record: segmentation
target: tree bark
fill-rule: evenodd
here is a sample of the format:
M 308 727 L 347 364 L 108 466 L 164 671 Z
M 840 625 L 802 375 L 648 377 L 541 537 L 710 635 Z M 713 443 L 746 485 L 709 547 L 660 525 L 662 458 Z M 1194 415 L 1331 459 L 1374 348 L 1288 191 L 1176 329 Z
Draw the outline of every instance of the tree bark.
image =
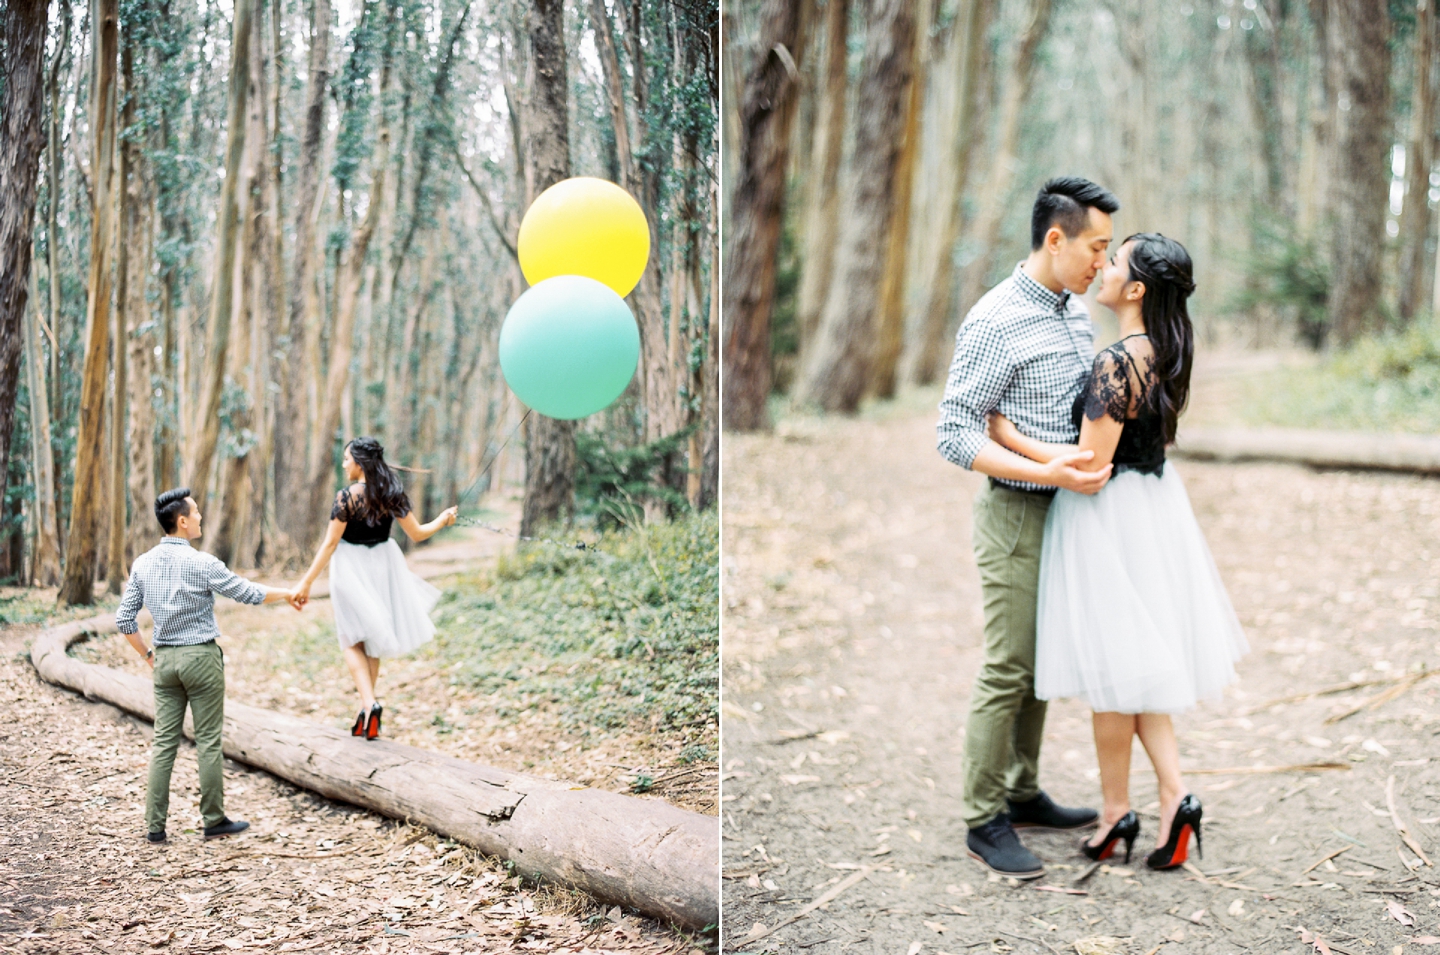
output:
M 32 469 L 35 492 L 35 517 L 36 529 L 31 578 L 36 586 L 49 587 L 59 583 L 61 569 L 58 530 L 58 516 L 55 497 L 55 473 L 48 389 L 46 383 L 46 366 L 40 342 L 41 336 L 39 311 L 40 305 L 33 294 L 36 283 L 32 269 L 30 286 L 32 293 L 25 326 L 25 363 L 27 367 L 27 388 L 30 399 L 32 450 Z
M 825 304 L 815 344 L 802 366 L 797 399 L 830 412 L 854 413 L 863 395 L 874 360 L 873 341 L 881 303 L 881 290 L 896 192 L 895 176 L 900 159 L 906 98 L 913 73 L 914 7 L 903 0 L 872 0 L 864 61 L 857 93 L 855 154 L 851 186 L 842 202 L 843 231 L 834 280 Z
M 809 201 L 805 213 L 803 265 L 796 313 L 802 354 L 813 338 L 833 273 L 834 255 L 839 233 L 840 168 L 843 156 L 848 86 L 848 31 L 850 11 L 849 0 L 826 0 L 825 21 L 826 64 L 817 119 L 817 131 L 810 163 Z
M 118 0 L 91 0 L 92 48 L 90 109 L 92 144 L 91 165 L 93 192 L 86 340 L 69 530 L 67 534 L 64 578 L 58 597 L 63 604 L 93 604 L 94 600 L 93 580 L 97 550 L 97 514 L 101 493 L 106 383 L 109 355 L 111 278 L 109 261 L 112 225 L 111 171 L 115 146 L 115 110 L 118 45 Z
M 1408 324 L 1422 307 L 1426 285 L 1428 259 L 1425 246 L 1431 230 L 1432 215 L 1429 208 L 1429 175 L 1434 162 L 1433 147 L 1435 140 L 1435 52 L 1436 31 L 1435 0 L 1418 0 L 1417 13 L 1412 119 L 1412 132 L 1406 152 L 1406 189 L 1400 226 L 1402 243 L 1399 268 L 1399 294 L 1398 309 L 1401 319 Z
M 564 7 L 561 0 L 532 0 L 529 36 L 534 78 L 525 119 L 527 141 L 525 155 L 532 190 L 526 204 L 550 186 L 570 176 L 567 98 L 567 71 L 564 35 Z M 574 509 L 574 473 L 576 457 L 573 422 L 553 419 L 532 412 L 526 428 L 526 483 L 522 514 L 521 535 L 531 536 L 542 523 L 569 518 Z
M 304 131 L 300 146 L 294 210 L 294 264 L 290 287 L 288 323 L 283 334 L 288 344 L 280 368 L 280 388 L 274 447 L 275 504 L 280 532 L 288 537 L 295 528 L 306 526 L 309 495 L 304 492 L 311 434 L 306 409 L 306 377 L 312 362 L 307 359 L 307 329 L 318 327 L 320 317 L 314 277 L 318 254 L 316 236 L 322 196 L 320 166 L 325 120 L 326 91 L 329 83 L 330 0 L 313 0 Z M 291 541 L 301 551 L 310 541 Z
M 133 40 L 127 28 L 120 56 L 125 105 L 119 116 L 119 176 L 116 186 L 117 227 L 116 260 L 116 292 L 111 350 L 113 390 L 110 436 L 110 501 L 107 570 L 107 592 L 118 597 L 122 593 L 129 566 L 125 551 L 128 510 L 126 434 L 129 421 L 128 363 L 130 314 L 135 305 L 130 293 L 132 247 L 135 240 L 135 204 L 131 178 L 136 172 L 133 163 L 138 151 L 124 136 L 134 122 Z
M 893 397 L 896 390 L 897 371 L 904 338 L 906 280 L 908 268 L 914 174 L 920 139 L 920 117 L 929 69 L 928 34 L 932 5 L 931 0 L 919 0 L 912 58 L 912 77 L 905 95 L 905 112 L 902 144 L 895 173 L 895 188 L 889 224 L 886 257 L 880 295 L 875 352 L 870 375 L 869 389 L 877 397 L 884 399 Z
M 622 905 L 693 931 L 719 921 L 719 829 L 716 819 L 667 804 L 525 775 L 447 757 L 386 740 L 363 744 L 341 731 L 306 720 L 230 701 L 225 706 L 224 748 L 226 756 L 267 771 L 315 793 L 419 824 L 508 861 L 518 875 L 549 880 L 587 893 L 606 904 Z M 66 647 L 92 632 L 114 633 L 113 617 L 101 616 L 44 631 L 34 642 L 30 660 L 44 680 L 107 702 L 149 721 L 155 719 L 152 680 L 68 657 Z
M 1018 40 L 1016 52 L 1001 108 L 1001 117 L 991 174 L 984 190 L 974 233 L 976 246 L 981 252 L 965 271 L 959 309 L 962 316 L 983 295 L 998 244 L 1015 172 L 1019 164 L 1016 156 L 1021 117 L 1034 81 L 1037 51 L 1047 32 L 1053 7 L 1051 0 L 1034 0 L 1027 28 Z
M 800 72 L 809 2 L 766 0 L 760 12 L 759 58 L 747 77 L 740 101 L 740 147 L 728 225 L 729 247 L 723 266 L 725 295 L 723 306 L 723 427 L 732 430 L 765 430 L 770 424 L 767 402 L 772 388 L 771 323 L 775 291 L 775 268 L 784 213 L 792 131 L 798 101 Z
M 234 294 L 234 264 L 239 230 L 238 193 L 248 122 L 247 105 L 250 49 L 255 0 L 235 0 L 231 58 L 228 87 L 227 136 L 224 180 L 220 197 L 217 236 L 213 270 L 213 291 L 207 328 L 205 377 L 201 401 L 197 409 L 199 438 L 189 482 L 193 497 L 203 510 L 217 451 L 220 424 L 219 411 L 224 389 Z
M 43 127 L 44 53 L 48 6 L 47 0 L 9 0 L 5 13 L 3 59 L 0 68 L 4 81 L 3 115 L 0 119 L 0 503 L 5 499 L 21 365 L 25 317 L 30 293 L 34 219 L 40 154 L 45 143 Z
M 956 43 L 956 90 L 954 106 L 955 159 L 952 179 L 941 198 L 943 210 L 941 238 L 929 270 L 928 297 L 921 319 L 923 324 L 917 349 L 909 362 L 909 377 L 916 385 L 929 385 L 936 381 L 949 358 L 948 338 L 954 323 L 952 316 L 955 286 L 955 247 L 960 238 L 963 221 L 960 207 L 970 180 L 974 146 L 985 137 L 980 115 L 982 81 L 981 70 L 986 57 L 984 42 L 995 14 L 995 0 L 966 0 L 952 43 Z
M 1341 343 L 1347 344 L 1382 326 L 1384 316 L 1382 267 L 1390 175 L 1390 149 L 1389 90 L 1391 25 L 1387 7 L 1362 0 L 1334 0 L 1330 5 L 1330 42 L 1339 77 L 1337 96 L 1340 102 L 1340 121 L 1335 140 L 1334 207 L 1329 310 L 1333 327 Z

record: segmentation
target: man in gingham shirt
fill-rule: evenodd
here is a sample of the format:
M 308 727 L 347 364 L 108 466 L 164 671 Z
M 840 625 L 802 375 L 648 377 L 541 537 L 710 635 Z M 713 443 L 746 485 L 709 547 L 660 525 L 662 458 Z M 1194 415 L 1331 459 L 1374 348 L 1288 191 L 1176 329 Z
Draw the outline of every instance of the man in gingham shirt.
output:
M 1024 879 L 1043 875 L 1042 862 L 1019 842 L 1015 827 L 1074 829 L 1095 824 L 1096 811 L 1058 806 L 1039 788 L 1038 768 L 1046 705 L 1034 696 L 1036 599 L 1045 517 L 1056 487 L 1093 495 L 1107 482 L 1111 467 L 1089 470 L 1092 452 L 1075 453 L 1042 464 L 1013 453 L 987 437 L 987 416 L 999 411 L 1030 437 L 1057 444 L 1079 441 L 1070 412 L 1093 362 L 1093 329 L 1082 296 L 1103 264 L 1112 235 L 1111 215 L 1120 207 L 1112 193 L 1086 180 L 1072 177 L 1049 180 L 1041 189 L 1032 211 L 1030 256 L 974 306 L 960 328 L 940 410 L 938 448 L 947 461 L 990 476 L 974 501 L 973 545 L 981 577 L 984 612 L 984 659 L 972 692 L 966 730 L 963 803 L 969 855 L 997 873 Z
M 154 738 L 146 801 L 147 838 L 154 843 L 165 842 L 171 772 L 182 732 L 187 703 L 193 719 L 201 795 L 200 804 L 205 838 L 230 835 L 247 829 L 248 822 L 226 818 L 223 808 L 223 709 L 225 688 L 223 656 L 216 641 L 220 634 L 214 616 L 214 593 L 248 604 L 272 603 L 284 600 L 301 609 L 293 592 L 255 584 L 232 573 L 218 558 L 192 548 L 190 541 L 201 537 L 201 514 L 187 487 L 163 492 L 155 501 L 155 514 L 165 534 L 158 545 L 135 559 L 116 617 L 117 627 L 153 669 L 155 700 Z M 153 649 L 146 649 L 135 619 L 143 603 L 154 619 Z

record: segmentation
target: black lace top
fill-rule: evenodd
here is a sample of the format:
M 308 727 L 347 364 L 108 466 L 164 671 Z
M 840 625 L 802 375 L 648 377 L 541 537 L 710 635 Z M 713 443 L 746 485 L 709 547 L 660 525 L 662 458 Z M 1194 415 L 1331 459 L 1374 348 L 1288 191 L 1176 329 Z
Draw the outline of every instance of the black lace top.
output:
M 377 519 L 368 514 L 362 485 L 343 489 L 338 493 L 330 516 L 332 520 L 340 520 L 347 523 L 341 539 L 346 542 L 371 547 L 385 542 L 390 536 L 393 520 L 409 514 L 411 509 L 407 498 L 402 495 L 399 510 Z
M 1135 335 L 1122 340 L 1096 355 L 1089 378 L 1072 408 L 1072 419 L 1076 429 L 1080 427 L 1082 416 L 1093 421 L 1107 415 L 1124 426 L 1113 457 L 1115 473 L 1130 470 L 1157 476 L 1162 475 L 1165 461 L 1164 421 L 1149 398 L 1157 381 L 1154 369 L 1153 353 L 1145 336 Z

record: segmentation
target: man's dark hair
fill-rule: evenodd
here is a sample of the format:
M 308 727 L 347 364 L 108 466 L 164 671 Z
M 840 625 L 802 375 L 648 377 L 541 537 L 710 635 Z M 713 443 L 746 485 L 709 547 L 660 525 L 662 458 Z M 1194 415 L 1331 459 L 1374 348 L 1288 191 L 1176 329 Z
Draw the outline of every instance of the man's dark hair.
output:
M 1109 190 L 1081 177 L 1057 177 L 1049 180 L 1042 187 L 1036 199 L 1032 214 L 1032 251 L 1040 249 L 1044 242 L 1045 235 L 1052 226 L 1058 225 L 1066 236 L 1073 239 L 1083 231 L 1087 222 L 1089 208 L 1095 208 L 1107 214 L 1114 214 L 1120 207 L 1119 202 Z
M 155 515 L 166 534 L 173 534 L 176 529 L 179 517 L 188 515 L 191 509 L 188 500 L 191 494 L 189 487 L 179 487 L 164 492 L 157 497 L 155 503 Z

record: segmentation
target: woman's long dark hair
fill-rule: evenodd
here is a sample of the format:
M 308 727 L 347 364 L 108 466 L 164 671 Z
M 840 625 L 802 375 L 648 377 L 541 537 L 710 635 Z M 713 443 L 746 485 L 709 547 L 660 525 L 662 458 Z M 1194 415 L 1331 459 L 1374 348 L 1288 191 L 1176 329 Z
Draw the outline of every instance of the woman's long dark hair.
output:
M 1186 300 L 1195 290 L 1192 261 L 1187 251 L 1179 242 L 1157 233 L 1139 233 L 1126 238 L 1125 243 L 1132 243 L 1128 261 L 1130 280 L 1142 282 L 1146 290 L 1141 302 L 1143 322 L 1154 352 L 1154 369 L 1158 381 L 1147 396 L 1150 407 L 1161 415 L 1166 444 L 1174 441 L 1179 417 L 1188 400 L 1192 367 L 1194 338 Z
M 408 501 L 402 483 L 383 457 L 383 448 L 375 438 L 367 436 L 354 438 L 347 446 L 353 460 L 361 469 L 365 477 L 365 493 L 366 517 L 376 520 L 401 513 L 408 508 Z

